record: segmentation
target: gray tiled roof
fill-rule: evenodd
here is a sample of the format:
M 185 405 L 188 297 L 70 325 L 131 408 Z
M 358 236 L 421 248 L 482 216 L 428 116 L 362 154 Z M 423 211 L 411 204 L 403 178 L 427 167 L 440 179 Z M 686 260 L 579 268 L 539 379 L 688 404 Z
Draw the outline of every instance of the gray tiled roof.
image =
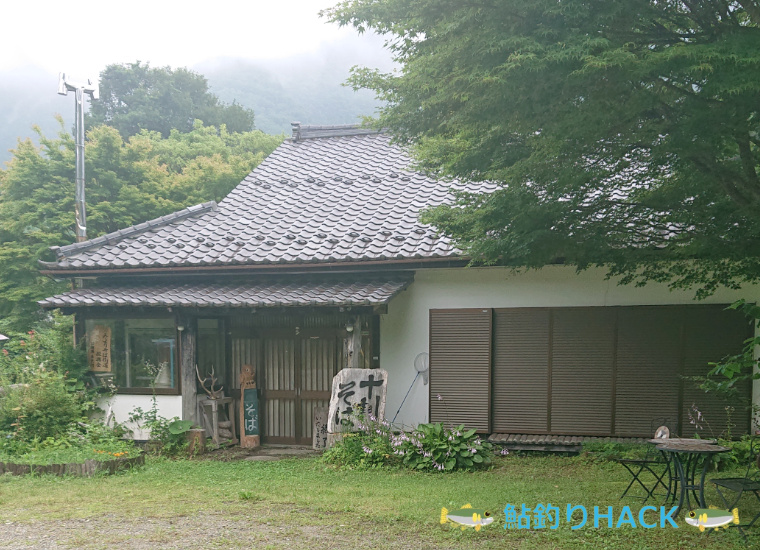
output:
M 45 308 L 54 308 L 98 306 L 173 307 L 270 307 L 293 306 L 371 306 L 385 304 L 408 285 L 411 279 L 395 278 L 390 280 L 330 282 L 313 282 L 238 284 L 224 285 L 202 284 L 135 286 L 78 289 L 40 301 L 40 305 Z
M 449 187 L 464 189 L 458 182 L 441 182 L 409 169 L 410 159 L 404 149 L 390 143 L 387 135 L 354 127 L 296 127 L 293 139 L 285 142 L 254 170 L 217 206 L 209 203 L 116 233 L 58 249 L 58 260 L 45 267 L 71 270 L 160 267 L 355 262 L 378 260 L 443 258 L 460 254 L 447 238 L 437 237 L 431 227 L 421 224 L 417 219 L 420 209 L 452 200 Z M 494 189 L 488 184 L 468 184 L 467 190 L 486 191 Z

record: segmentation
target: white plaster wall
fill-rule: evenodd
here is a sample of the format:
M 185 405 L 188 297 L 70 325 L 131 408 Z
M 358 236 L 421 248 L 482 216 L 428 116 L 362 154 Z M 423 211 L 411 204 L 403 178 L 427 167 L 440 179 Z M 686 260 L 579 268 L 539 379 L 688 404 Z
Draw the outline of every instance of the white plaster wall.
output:
M 127 422 L 130 413 L 138 406 L 146 412 L 151 409 L 153 404 L 151 395 L 134 395 L 118 394 L 106 399 L 101 399 L 98 403 L 99 407 L 108 415 L 110 410 L 113 414 L 115 421 L 133 430 L 133 438 L 137 440 L 148 440 L 150 431 L 142 430 L 135 424 Z M 169 419 L 182 416 L 182 395 L 157 395 L 156 400 L 159 416 Z
M 666 285 L 649 284 L 640 288 L 630 285 L 619 286 L 614 280 L 605 280 L 605 269 L 593 269 L 578 273 L 572 267 L 550 266 L 517 274 L 506 268 L 464 268 L 428 269 L 416 271 L 414 283 L 390 302 L 387 314 L 381 316 L 381 365 L 389 374 L 386 414 L 388 421 L 393 419 L 416 374 L 413 362 L 418 353 L 429 351 L 429 310 L 444 308 L 475 308 L 601 306 L 693 304 L 694 291 L 669 291 Z M 414 384 L 395 421 L 396 425 L 412 426 L 428 421 L 428 388 L 419 377 Z M 696 303 L 730 303 L 740 298 L 755 301 L 760 297 L 760 288 L 753 286 L 740 291 L 722 289 L 708 299 Z M 760 381 L 755 381 L 754 402 L 760 404 Z

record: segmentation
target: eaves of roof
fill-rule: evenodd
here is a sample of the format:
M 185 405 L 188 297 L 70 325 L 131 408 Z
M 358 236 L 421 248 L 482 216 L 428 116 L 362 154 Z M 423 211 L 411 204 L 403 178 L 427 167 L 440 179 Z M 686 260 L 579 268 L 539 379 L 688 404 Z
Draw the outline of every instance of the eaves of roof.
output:
M 412 278 L 393 276 L 389 278 L 375 278 L 371 280 L 325 280 L 247 283 L 243 284 L 212 284 L 208 283 L 118 286 L 76 289 L 38 302 L 42 308 L 124 307 L 236 308 L 305 307 L 372 306 L 384 305 L 411 283 Z
M 40 270 L 42 275 L 60 278 L 77 277 L 124 276 L 160 275 L 183 276 L 226 274 L 278 274 L 297 275 L 319 273 L 354 273 L 386 271 L 408 271 L 436 267 L 463 267 L 469 264 L 470 258 L 460 255 L 453 255 L 448 257 L 432 258 L 415 258 L 355 261 L 298 263 L 279 263 L 246 265 L 178 266 L 158 268 L 145 267 L 124 269 L 97 269 L 93 268 L 62 270 Z

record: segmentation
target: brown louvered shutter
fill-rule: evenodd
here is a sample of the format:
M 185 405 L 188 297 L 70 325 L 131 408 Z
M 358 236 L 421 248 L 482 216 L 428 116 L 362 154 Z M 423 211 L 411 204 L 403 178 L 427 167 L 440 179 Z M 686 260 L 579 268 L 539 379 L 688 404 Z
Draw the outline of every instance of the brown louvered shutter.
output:
M 615 430 L 616 435 L 644 437 L 653 436 L 653 424 L 665 423 L 673 430 L 677 428 L 679 389 L 679 365 L 681 358 L 681 311 L 680 307 L 657 307 L 642 306 L 618 308 L 618 348 L 617 352 Z
M 495 311 L 494 318 L 493 399 L 493 428 L 495 432 L 548 433 L 548 396 L 549 388 L 548 373 L 550 330 L 550 314 L 548 309 L 537 308 L 521 309 L 500 309 Z
M 429 378 L 430 400 L 430 421 L 456 425 L 463 424 L 469 428 L 475 428 L 482 433 L 490 433 L 491 393 L 491 332 L 492 314 L 491 309 L 459 309 L 455 310 L 430 310 L 430 363 Z
M 681 434 L 688 437 L 695 433 L 695 425 L 690 422 L 689 413 L 693 404 L 704 415 L 701 424 L 700 436 L 709 438 L 724 435 L 729 420 L 726 409 L 727 405 L 734 408 L 730 420 L 734 425 L 731 430 L 733 435 L 747 434 L 750 428 L 750 413 L 747 407 L 751 400 L 751 385 L 749 381 L 739 387 L 739 392 L 735 399 L 727 400 L 714 392 L 706 393 L 698 388 L 696 382 L 687 378 L 693 376 L 704 376 L 709 369 L 708 363 L 719 361 L 728 355 L 739 353 L 743 347 L 743 341 L 752 336 L 752 325 L 742 313 L 732 310 L 725 311 L 725 306 L 698 306 L 687 309 L 685 321 L 684 372 L 681 426 Z
M 553 310 L 552 324 L 553 328 L 551 374 L 551 432 L 560 434 L 583 435 L 610 435 L 612 430 L 613 394 L 613 376 L 615 365 L 615 324 L 616 310 L 612 308 L 559 308 Z

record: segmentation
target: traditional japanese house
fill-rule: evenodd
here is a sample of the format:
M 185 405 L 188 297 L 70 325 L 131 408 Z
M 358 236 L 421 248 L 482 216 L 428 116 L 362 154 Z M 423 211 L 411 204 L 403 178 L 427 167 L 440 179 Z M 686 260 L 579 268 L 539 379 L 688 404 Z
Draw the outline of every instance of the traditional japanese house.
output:
M 717 434 L 726 425 L 725 403 L 696 389 L 684 376 L 705 373 L 708 362 L 739 351 L 753 329 L 746 319 L 724 307 L 738 298 L 757 299 L 757 287 L 722 291 L 696 304 L 691 292 L 670 291 L 662 285 L 619 286 L 599 269 L 577 273 L 573 267 L 558 265 L 517 273 L 505 267 L 466 267 L 468 261 L 451 242 L 417 220 L 420 210 L 452 199 L 449 188 L 488 192 L 490 184 L 437 181 L 411 169 L 409 156 L 384 134 L 351 126 L 310 127 L 294 124 L 293 135 L 219 203 L 206 203 L 114 233 L 56 249 L 57 259 L 42 268 L 47 276 L 81 279 L 81 287 L 40 302 L 42 306 L 77 314 L 77 338 L 86 338 L 93 377 L 119 387 L 111 406 L 121 422 L 135 405 L 146 409 L 154 391 L 163 416 L 198 420 L 196 364 L 202 376 L 213 371 L 228 396 L 238 397 L 241 365 L 256 367 L 264 442 L 310 443 L 314 407 L 327 405 L 332 377 L 343 366 L 381 367 L 389 371 L 387 416 L 406 426 L 429 421 L 462 422 L 485 433 L 603 436 L 648 436 L 656 420 L 687 436 L 695 431 L 688 415 L 695 404 Z M 749 430 L 751 387 L 746 385 L 733 405 L 734 433 Z M 429 353 L 429 386 L 416 376 L 415 359 Z

